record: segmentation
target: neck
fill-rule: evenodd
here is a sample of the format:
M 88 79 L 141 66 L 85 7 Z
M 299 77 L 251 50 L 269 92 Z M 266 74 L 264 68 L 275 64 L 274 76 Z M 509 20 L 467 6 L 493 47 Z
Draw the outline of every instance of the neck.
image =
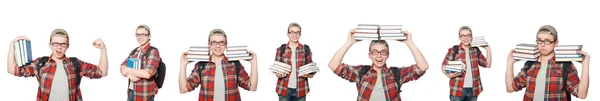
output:
M 63 56 L 60 58 L 56 56 L 52 56 L 52 60 L 56 61 L 56 62 L 64 60 L 65 56 Z
M 468 49 L 472 46 L 469 44 L 470 45 L 462 44 L 462 47 L 466 49 Z
M 219 63 L 224 59 L 224 55 L 212 55 L 212 57 L 211 61 L 215 62 L 219 62 Z
M 377 72 L 379 73 L 384 67 L 380 67 L 374 66 L 373 69 Z
M 290 40 L 289 42 L 289 46 L 292 47 L 297 47 L 299 42 L 297 41 L 295 42 Z
M 143 49 L 145 46 L 149 45 L 149 42 L 146 42 L 146 43 L 139 46 L 139 49 Z
M 555 54 L 553 50 L 551 53 L 545 55 L 541 55 L 540 57 L 540 61 L 542 62 L 546 62 L 551 59 L 551 58 L 555 56 Z

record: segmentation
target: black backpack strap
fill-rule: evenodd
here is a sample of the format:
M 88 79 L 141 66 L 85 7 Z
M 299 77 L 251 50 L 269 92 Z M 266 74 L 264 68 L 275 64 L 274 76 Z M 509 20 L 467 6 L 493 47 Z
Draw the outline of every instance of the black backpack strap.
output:
M 234 74 L 238 74 L 240 70 L 240 66 L 242 66 L 242 64 L 238 61 L 240 60 L 236 60 L 234 61 L 230 61 L 228 62 L 232 62 L 234 66 L 235 70 L 236 73 Z
M 455 61 L 457 56 L 456 56 L 458 52 L 459 48 L 459 46 L 458 45 L 454 45 L 452 48 L 452 54 L 451 52 L 452 58 L 452 60 Z
M 129 56 L 136 54 L 134 53 L 137 52 L 138 48 L 136 47 L 135 49 L 130 52 Z
M 45 63 L 49 60 L 49 57 L 47 56 L 42 56 L 44 57 L 40 57 L 37 61 L 36 59 L 35 65 L 37 66 L 36 71 L 38 72 L 38 76 L 39 75 L 41 71 L 40 70 L 44 65 L 45 67 Z
M 287 44 L 282 44 L 278 49 L 278 53 L 277 54 L 279 57 L 279 59 L 282 59 L 277 61 L 283 61 L 284 56 L 282 55 L 284 54 L 287 47 Z
M 392 72 L 395 82 L 398 86 L 397 90 L 399 91 L 397 92 L 402 92 L 400 88 L 401 88 L 402 82 L 399 80 L 401 80 L 400 73 L 399 75 L 400 71 L 398 67 L 390 67 L 390 71 Z
M 69 57 L 69 59 L 74 68 L 74 70 L 76 85 L 79 86 L 81 81 L 81 77 L 82 78 L 80 73 L 80 69 L 81 67 L 79 61 L 76 57 Z
M 527 73 L 527 72 L 531 67 L 532 66 L 537 62 L 534 61 L 527 61 L 527 63 L 526 61 L 522 70 L 522 73 L 523 71 L 526 75 Z M 526 76 L 528 76 L 527 74 Z
M 366 74 L 371 68 L 371 66 L 369 65 L 362 65 L 359 70 L 358 73 L 358 78 L 357 78 L 359 81 L 363 79 L 362 78 L 365 74 L 366 76 Z
M 571 96 L 570 92 L 568 92 L 567 88 L 568 74 L 570 73 L 570 69 L 572 68 L 571 66 L 573 65 L 572 62 L 560 62 L 558 63 L 563 65 L 563 68 L 561 68 L 563 72 L 562 71 L 562 76 L 563 86 L 562 84 L 563 89 L 566 93 L 566 97 L 567 101 L 571 101 Z

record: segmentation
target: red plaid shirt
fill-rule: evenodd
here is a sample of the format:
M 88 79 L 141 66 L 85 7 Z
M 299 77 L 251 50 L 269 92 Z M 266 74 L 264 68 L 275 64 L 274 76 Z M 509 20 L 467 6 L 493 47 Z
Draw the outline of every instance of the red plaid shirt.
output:
M 357 101 L 369 101 L 371 94 L 376 83 L 377 77 L 377 73 L 374 69 L 370 69 L 366 74 L 364 74 L 362 78 L 357 78 L 359 74 L 359 71 L 362 66 L 361 65 L 357 66 L 351 66 L 346 64 L 342 64 L 333 72 L 337 75 L 351 82 L 356 82 L 357 89 L 358 93 Z M 385 65 L 384 68 L 380 71 L 382 76 L 384 77 L 382 80 L 383 88 L 388 88 L 383 90 L 386 94 L 386 101 L 401 101 L 400 95 L 396 88 L 400 87 L 394 81 L 393 75 L 390 73 L 390 69 Z M 408 67 L 399 68 L 400 72 L 399 72 L 401 79 L 402 84 L 411 81 L 416 80 L 422 76 L 426 72 L 423 71 L 414 64 Z
M 148 71 L 150 75 L 151 74 L 154 75 L 156 70 L 158 67 L 161 58 L 160 57 L 158 49 L 148 50 L 151 45 L 149 44 L 146 46 L 142 48 L 144 49 L 141 49 L 141 52 L 137 51 L 132 55 L 127 57 L 121 65 L 123 65 L 128 66 L 127 62 L 128 58 L 138 58 L 139 53 L 141 53 L 143 57 L 139 58 L 141 61 L 141 65 L 140 69 L 142 69 Z M 133 83 L 133 90 L 134 100 L 139 101 L 147 101 L 147 100 L 158 92 L 158 89 L 156 84 L 152 78 L 148 79 L 140 78 L 140 80 L 138 81 Z M 145 53 L 148 51 L 152 51 L 147 54 Z M 128 85 L 129 87 L 129 82 Z M 129 88 L 128 91 L 130 90 Z
M 296 65 L 296 69 L 299 70 L 299 67 L 307 64 L 312 62 L 312 55 L 311 50 L 304 51 L 304 47 L 305 48 L 303 44 L 298 43 L 298 45 L 296 48 L 296 58 L 297 62 Z M 304 97 L 310 91 L 309 87 L 308 78 L 297 75 L 297 81 L 292 81 L 296 83 L 297 83 L 297 97 Z M 280 53 L 279 47 L 277 50 L 275 60 L 281 62 L 289 64 L 287 65 L 292 65 L 292 61 L 291 57 L 293 53 L 292 52 L 291 48 L 289 46 L 289 41 L 286 46 L 286 47 L 285 51 L 281 52 Z M 278 78 L 277 83 L 276 90 L 277 94 L 283 96 L 287 96 L 288 84 L 290 75 L 289 73 L 286 77 L 282 78 Z M 296 70 L 297 74 L 300 72 Z
M 224 79 L 225 87 L 225 101 L 241 101 L 241 97 L 239 91 L 238 86 L 246 90 L 250 90 L 250 78 L 242 65 L 237 65 L 231 62 L 228 62 L 228 59 L 225 57 L 221 63 L 223 67 L 223 74 L 225 75 Z M 215 71 L 216 67 L 215 63 L 211 61 L 203 67 L 205 68 L 201 70 L 196 65 L 187 79 L 187 90 L 190 91 L 194 90 L 197 87 L 201 85 L 201 88 L 199 93 L 199 97 L 198 101 L 213 101 L 214 93 L 214 85 Z M 240 70 L 236 74 L 236 66 Z M 209 59 L 212 60 L 212 55 Z
M 483 90 L 479 69 L 478 67 L 481 66 L 485 68 L 487 65 L 486 58 L 481 53 L 477 54 L 476 47 L 473 47 L 469 48 L 469 55 L 471 66 L 466 68 L 471 68 L 472 72 L 472 78 L 473 82 L 472 86 L 473 92 L 471 96 L 478 96 Z M 450 95 L 453 96 L 458 96 L 458 97 L 462 96 L 464 82 L 465 78 L 465 74 L 456 77 L 449 80 L 450 88 Z M 462 43 L 460 44 L 459 45 L 459 49 L 454 60 L 452 54 L 453 48 L 448 49 L 446 56 L 443 61 L 442 65 L 447 65 L 447 61 L 459 61 L 463 61 L 464 64 L 466 64 L 466 50 L 462 47 Z
M 33 77 L 35 76 L 40 84 L 38 88 L 37 101 L 45 101 L 49 100 L 49 97 L 51 90 L 56 69 L 56 64 L 54 60 L 52 60 L 52 55 L 46 62 L 44 66 L 40 67 L 36 66 L 35 62 L 38 62 L 39 57 L 30 64 L 19 67 L 15 67 L 14 75 L 20 77 Z M 81 93 L 79 86 L 76 86 L 76 81 L 77 79 L 81 80 L 81 78 L 76 78 L 74 72 L 75 68 L 70 61 L 69 58 L 64 58 L 63 63 L 66 67 L 65 66 L 65 71 L 68 75 L 67 76 L 68 80 L 69 98 L 70 101 L 78 101 L 82 100 Z M 79 61 L 80 66 L 80 75 L 93 79 L 102 78 L 102 72 L 98 66 L 83 61 Z M 36 70 L 39 68 L 39 71 Z
M 571 71 L 568 72 L 567 80 L 566 85 L 566 91 L 563 90 L 563 85 L 566 83 L 562 81 L 562 72 L 563 74 L 562 68 L 566 68 L 561 64 L 560 64 L 555 61 L 555 56 L 548 61 L 548 67 L 546 75 L 546 81 L 544 99 L 546 101 L 567 101 L 566 97 L 571 95 L 565 95 L 568 90 L 572 95 L 577 97 L 578 93 L 578 83 L 581 81 L 577 75 L 578 71 L 574 68 L 574 64 L 569 67 Z M 532 67 L 527 70 L 521 69 L 521 70 L 514 79 L 512 86 L 512 88 L 516 91 L 522 90 L 523 88 L 527 89 L 524 96 L 523 101 L 533 101 L 534 94 L 536 87 L 536 78 L 539 71 L 541 67 L 541 62 L 537 62 L 532 65 Z

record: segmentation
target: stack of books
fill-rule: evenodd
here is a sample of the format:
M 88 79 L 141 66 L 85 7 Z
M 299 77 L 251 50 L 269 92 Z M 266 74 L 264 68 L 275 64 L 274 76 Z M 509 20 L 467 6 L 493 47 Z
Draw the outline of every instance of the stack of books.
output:
M 447 61 L 447 64 L 444 69 L 446 70 L 444 71 L 448 74 L 454 73 L 458 72 L 463 73 L 464 70 L 465 72 L 466 65 L 461 61 Z
M 318 68 L 316 63 L 312 62 L 312 63 L 307 64 L 299 67 L 299 74 L 297 75 L 305 75 L 318 72 L 320 71 L 319 68 Z
M 513 57 L 515 60 L 524 61 L 536 61 L 538 57 L 539 57 L 541 53 L 539 51 L 537 47 L 537 44 L 533 44 L 521 43 L 516 46 L 515 52 L 512 53 Z
M 583 54 L 578 53 L 578 51 L 581 51 L 583 46 L 581 45 L 558 45 L 555 49 L 555 55 L 556 61 L 582 61 L 583 59 Z
M 379 32 L 380 40 L 406 40 L 406 36 L 405 35 L 402 31 L 402 25 L 380 25 L 379 28 Z
M 286 74 L 286 75 L 290 73 L 291 71 L 291 66 L 285 63 L 277 61 L 275 61 L 273 65 L 270 66 L 269 70 L 274 73 L 281 74 Z
M 31 42 L 27 40 L 18 40 L 18 41 L 13 44 L 15 44 L 14 46 L 15 60 L 17 64 L 19 67 L 24 65 L 33 61 L 32 58 Z
M 127 63 L 127 67 L 133 69 L 140 69 L 141 63 L 140 59 L 134 58 L 128 58 Z M 129 89 L 134 89 L 133 86 L 134 82 L 132 81 L 130 81 L 129 85 Z
M 479 37 L 474 37 L 470 44 L 471 44 L 472 47 L 477 47 L 486 46 L 488 45 L 486 41 L 485 42 L 485 37 L 483 36 L 477 36 Z
M 228 46 L 226 49 L 225 55 L 228 59 L 228 60 L 232 61 L 230 60 L 245 60 L 252 59 L 252 55 L 251 57 L 249 52 L 248 54 L 247 47 L 248 46 Z
M 189 50 L 188 51 L 187 60 L 190 62 L 205 61 L 209 61 L 210 56 L 209 54 L 209 50 L 208 46 L 191 46 Z
M 355 40 L 378 40 L 379 38 L 379 25 L 373 24 L 359 24 L 355 30 L 354 35 Z

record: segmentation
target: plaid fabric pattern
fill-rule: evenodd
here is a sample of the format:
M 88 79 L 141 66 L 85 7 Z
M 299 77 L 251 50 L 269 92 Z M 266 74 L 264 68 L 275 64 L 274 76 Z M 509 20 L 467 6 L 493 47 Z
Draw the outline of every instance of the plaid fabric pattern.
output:
M 580 80 L 578 76 L 576 68 L 575 69 L 573 64 L 569 67 L 565 67 L 561 64 L 560 64 L 555 61 L 555 56 L 548 61 L 546 77 L 541 79 L 546 79 L 546 88 L 536 88 L 539 89 L 545 89 L 544 100 L 547 101 L 567 101 L 566 97 L 571 95 L 565 95 L 568 90 L 573 96 L 577 97 L 578 93 L 578 84 Z M 516 91 L 522 90 L 523 88 L 527 89 L 524 96 L 523 101 L 532 101 L 536 87 L 536 83 L 537 75 L 541 67 L 541 63 L 536 61 L 529 70 L 522 69 L 517 75 L 514 79 L 512 86 L 512 88 Z M 563 74 L 562 68 L 570 68 L 571 71 L 568 72 L 567 80 L 566 84 L 567 86 L 566 91 L 563 90 L 563 86 L 561 86 L 565 84 L 562 79 L 562 72 Z
M 221 61 L 225 82 L 224 80 L 225 88 L 225 101 L 241 101 L 241 97 L 239 91 L 238 86 L 246 90 L 250 90 L 250 78 L 242 65 L 236 65 L 233 63 L 227 61 L 229 60 L 225 57 L 223 61 Z M 203 68 L 205 69 L 200 70 L 199 67 L 195 66 L 190 75 L 187 79 L 187 87 L 188 91 L 192 91 L 197 87 L 201 85 L 201 88 L 199 93 L 199 97 L 198 101 L 214 101 L 214 85 L 215 71 L 216 67 L 215 63 L 211 61 Z M 239 69 L 238 73 L 235 73 L 236 67 L 241 69 Z M 212 56 L 211 59 L 212 61 Z
M 154 75 L 156 70 L 158 67 L 160 60 L 159 52 L 157 49 L 149 50 L 148 50 L 151 45 L 149 43 L 148 45 L 142 48 L 140 53 L 139 51 L 134 52 L 134 54 L 125 59 L 123 63 L 120 65 L 124 65 L 127 66 L 127 59 L 130 58 L 139 58 L 141 61 L 141 69 L 148 71 L 150 75 L 151 74 Z M 158 92 L 158 89 L 156 84 L 152 78 L 148 79 L 140 78 L 140 80 L 136 82 L 133 83 L 133 92 L 134 100 L 137 101 L 146 101 L 150 99 L 150 98 Z M 142 56 L 143 57 L 138 57 L 138 56 L 141 52 Z M 145 51 L 151 51 L 147 54 L 144 54 L 147 52 Z M 129 91 L 131 89 L 128 89 L 128 93 Z M 129 87 L 129 82 L 128 85 Z
M 304 51 L 305 46 L 299 43 L 298 42 L 298 46 L 296 48 L 296 58 L 297 62 L 296 66 L 297 72 L 296 74 L 299 74 L 299 67 L 307 64 L 312 62 L 312 55 L 311 50 Z M 301 75 L 297 75 L 297 81 L 291 81 L 297 83 L 297 91 L 296 96 L 299 97 L 304 97 L 310 91 L 309 87 L 308 78 L 302 77 L 299 76 Z M 292 65 L 292 61 L 291 57 L 293 53 L 294 54 L 289 46 L 289 41 L 286 46 L 286 47 L 285 51 L 280 51 L 278 47 L 275 58 L 275 61 L 277 61 L 285 63 L 291 66 Z M 278 78 L 277 82 L 276 91 L 278 95 L 283 96 L 287 96 L 287 94 L 289 78 L 291 74 L 288 74 L 286 77 L 282 78 Z
M 34 63 L 38 62 L 39 57 L 30 64 L 19 67 L 15 67 L 14 75 L 20 77 L 33 77 L 35 76 L 40 84 L 38 88 L 37 101 L 45 101 L 49 100 L 49 97 L 51 90 L 54 74 L 56 70 L 56 64 L 54 60 L 52 60 L 52 56 L 50 56 L 49 59 L 44 66 L 38 67 Z M 65 71 L 68 75 L 67 74 L 68 79 L 69 99 L 71 101 L 78 101 L 82 100 L 80 88 L 76 84 L 76 80 L 81 80 L 81 78 L 76 78 L 74 71 L 75 71 L 75 68 L 68 58 L 66 58 L 62 61 L 65 66 Z M 102 78 L 102 72 L 98 66 L 83 61 L 79 61 L 80 66 L 80 75 L 93 79 Z
M 369 100 L 377 79 L 377 73 L 374 69 L 370 69 L 362 78 L 358 78 L 360 68 L 362 67 L 361 65 L 355 66 L 351 66 L 346 64 L 342 64 L 333 72 L 342 78 L 347 80 L 351 82 L 356 82 L 357 89 L 358 93 L 357 101 L 367 101 Z M 381 70 L 383 78 L 382 79 L 383 88 L 388 88 L 383 90 L 386 94 L 386 101 L 401 101 L 400 95 L 396 88 L 400 87 L 394 81 L 393 75 L 390 70 L 387 66 Z M 402 83 L 406 83 L 410 81 L 416 80 L 422 76 L 426 72 L 423 71 L 414 64 L 410 66 L 406 67 L 399 68 L 400 72 L 399 72 L 401 79 L 400 79 Z
M 473 84 L 472 83 L 473 92 L 471 96 L 478 96 L 483 90 L 481 79 L 480 77 L 479 66 L 486 67 L 487 67 L 487 61 L 483 54 L 480 53 L 478 54 L 475 48 L 477 47 L 472 47 L 470 48 L 469 49 L 469 53 L 470 51 L 468 58 L 472 59 L 471 60 L 471 67 L 467 67 L 467 68 L 471 68 L 472 72 L 472 76 Z M 461 75 L 461 76 L 453 78 L 449 80 L 450 94 L 450 95 L 459 97 L 464 95 L 463 94 L 463 87 L 465 78 L 465 74 Z M 457 59 L 454 61 L 464 61 L 462 62 L 466 64 L 466 50 L 462 47 L 462 43 L 460 44 L 459 45 L 459 49 L 455 56 L 451 56 L 454 54 L 452 54 L 453 48 L 448 49 L 448 51 L 443 61 L 442 65 L 447 65 L 447 61 L 453 61 L 453 59 Z

